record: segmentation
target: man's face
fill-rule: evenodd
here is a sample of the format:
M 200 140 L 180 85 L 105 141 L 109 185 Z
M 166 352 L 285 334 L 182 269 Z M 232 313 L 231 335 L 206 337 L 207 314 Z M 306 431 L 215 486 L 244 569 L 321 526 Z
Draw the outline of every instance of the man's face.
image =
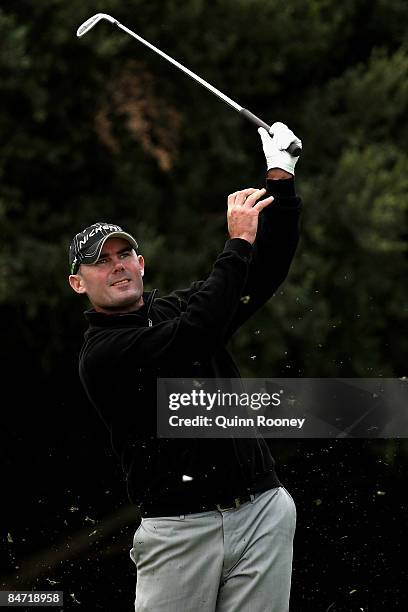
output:
M 138 256 L 126 240 L 114 237 L 106 240 L 98 261 L 94 264 L 81 264 L 78 273 L 69 277 L 70 286 L 78 293 L 86 293 L 95 310 L 109 314 L 129 312 L 139 309 L 143 304 L 143 285 L 144 261 L 142 256 Z

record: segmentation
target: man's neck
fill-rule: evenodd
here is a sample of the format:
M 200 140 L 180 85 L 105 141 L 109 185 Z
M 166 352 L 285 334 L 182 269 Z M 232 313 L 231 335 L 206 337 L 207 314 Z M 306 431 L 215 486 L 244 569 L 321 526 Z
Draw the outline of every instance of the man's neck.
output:
M 142 295 L 137 302 L 128 306 L 120 306 L 108 308 L 104 307 L 96 306 L 98 305 L 92 304 L 96 312 L 100 312 L 104 314 L 110 315 L 117 314 L 125 314 L 138 311 L 139 309 L 143 307 L 145 303 Z

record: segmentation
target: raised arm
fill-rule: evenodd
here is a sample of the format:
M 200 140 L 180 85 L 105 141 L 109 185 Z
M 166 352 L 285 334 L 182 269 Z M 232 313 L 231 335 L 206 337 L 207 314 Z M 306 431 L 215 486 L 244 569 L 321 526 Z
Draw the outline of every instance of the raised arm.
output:
M 272 126 L 274 133 L 273 139 L 264 128 L 259 129 L 267 165 L 266 196 L 273 196 L 273 202 L 260 214 L 258 228 L 247 279 L 238 308 L 231 323 L 228 333 L 229 337 L 273 295 L 287 276 L 299 239 L 299 219 L 302 206 L 300 198 L 296 196 L 294 178 L 295 168 L 298 158 L 290 155 L 286 149 L 293 142 L 298 145 L 300 141 L 284 124 L 278 123 Z

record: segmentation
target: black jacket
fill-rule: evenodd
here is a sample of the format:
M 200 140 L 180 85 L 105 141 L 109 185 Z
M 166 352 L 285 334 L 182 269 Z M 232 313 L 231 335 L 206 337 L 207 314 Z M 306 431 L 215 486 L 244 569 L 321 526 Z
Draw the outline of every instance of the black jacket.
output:
M 130 501 L 141 506 L 142 514 L 179 514 L 204 510 L 222 500 L 280 485 L 274 469 L 274 461 L 264 439 L 157 439 L 156 434 L 156 377 L 191 378 L 237 378 L 240 374 L 225 346 L 232 334 L 263 304 L 269 299 L 286 277 L 297 243 L 301 200 L 295 196 L 293 180 L 267 181 L 267 193 L 275 196 L 275 201 L 261 213 L 256 241 L 253 246 L 241 239 L 228 240 L 217 259 L 207 280 L 193 283 L 189 289 L 175 291 L 165 297 L 157 296 L 157 290 L 144 294 L 144 305 L 137 311 L 125 314 L 108 315 L 91 310 L 85 313 L 89 324 L 80 356 L 80 376 L 88 396 L 109 430 L 113 448 L 122 465 Z M 183 474 L 191 476 L 192 480 L 183 482 Z

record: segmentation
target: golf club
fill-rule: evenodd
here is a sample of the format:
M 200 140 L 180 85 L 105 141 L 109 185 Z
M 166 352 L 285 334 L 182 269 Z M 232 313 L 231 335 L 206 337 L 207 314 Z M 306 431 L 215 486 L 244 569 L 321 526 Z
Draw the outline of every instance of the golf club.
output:
M 270 126 L 248 110 L 242 107 L 219 90 L 204 80 L 196 74 L 144 39 L 109 15 L 103 13 L 99 13 L 94 15 L 84 22 L 77 30 L 77 36 L 82 37 L 101 20 L 106 20 L 115 25 L 159 55 L 195 80 L 241 114 L 244 117 L 259 127 L 263 127 L 273 136 L 270 130 Z M 290 144 L 287 150 L 290 154 L 297 157 L 301 152 L 301 144 L 294 142 Z

